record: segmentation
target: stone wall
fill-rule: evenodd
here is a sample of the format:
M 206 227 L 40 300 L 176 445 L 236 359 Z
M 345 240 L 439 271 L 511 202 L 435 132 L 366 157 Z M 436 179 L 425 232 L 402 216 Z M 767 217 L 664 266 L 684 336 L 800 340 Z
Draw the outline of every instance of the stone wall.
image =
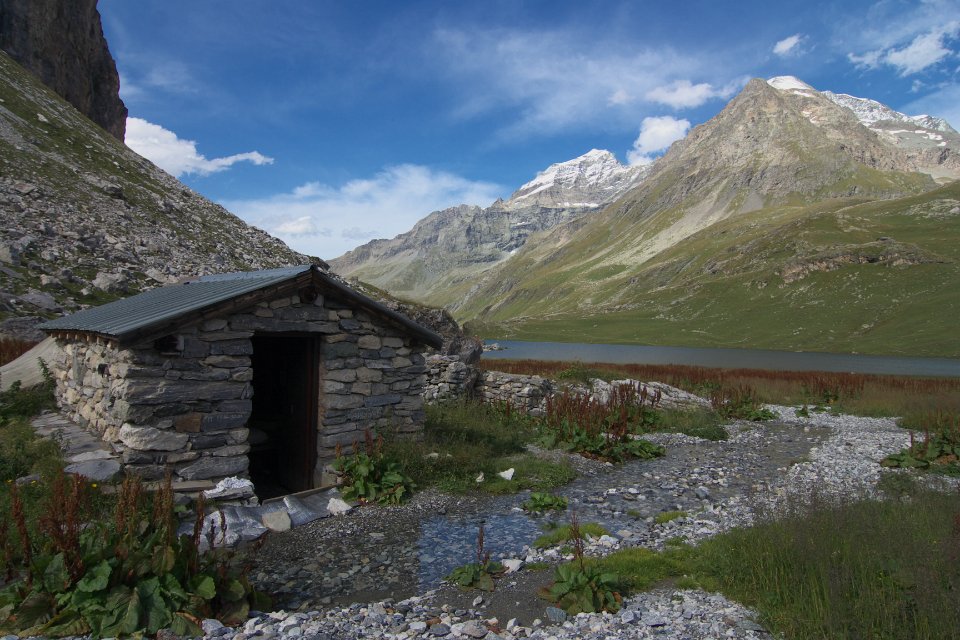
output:
M 248 472 L 248 422 L 253 406 L 253 336 L 284 332 L 319 336 L 321 380 L 316 483 L 324 463 L 332 461 L 336 445 L 362 441 L 365 429 L 388 430 L 411 437 L 420 433 L 423 425 L 424 348 L 400 329 L 370 313 L 321 296 L 312 303 L 302 303 L 296 294 L 264 302 L 246 312 L 208 320 L 177 333 L 176 352 L 160 353 L 152 343 L 121 350 L 103 342 L 73 341 L 64 344 L 64 358 L 54 366 L 58 403 L 72 418 L 99 434 L 121 452 L 126 469 L 149 479 L 161 477 L 170 468 L 181 481 L 212 480 Z
M 558 385 L 551 380 L 537 376 L 531 376 L 479 370 L 462 362 L 458 356 L 441 356 L 435 355 L 427 358 L 428 379 L 424 392 L 425 398 L 429 401 L 460 398 L 471 394 L 485 402 L 496 403 L 510 403 L 513 407 L 522 409 L 535 415 L 539 415 L 545 410 L 546 398 L 557 391 Z
M 598 379 L 591 380 L 589 385 L 576 383 L 559 383 L 542 377 L 481 370 L 463 363 L 457 356 L 446 356 L 432 355 L 427 358 L 428 377 L 424 392 L 425 399 L 431 402 L 468 396 L 476 397 L 485 402 L 498 403 L 509 402 L 513 407 L 523 409 L 534 415 L 543 415 L 548 397 L 565 389 L 575 394 L 588 395 L 600 402 L 606 402 L 613 387 L 620 385 L 630 385 L 639 392 L 645 388 L 650 397 L 656 397 L 657 406 L 665 409 L 698 407 L 710 408 L 710 401 L 672 386 L 658 382 L 647 382 L 627 379 L 608 382 Z

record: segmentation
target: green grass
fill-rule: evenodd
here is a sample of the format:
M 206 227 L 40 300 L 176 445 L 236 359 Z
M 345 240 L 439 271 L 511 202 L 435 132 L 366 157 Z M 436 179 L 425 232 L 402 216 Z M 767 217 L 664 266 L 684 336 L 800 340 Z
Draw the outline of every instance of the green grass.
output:
M 461 307 L 459 319 L 485 338 L 581 342 L 587 332 L 593 342 L 773 349 L 960 357 L 960 347 L 954 338 L 952 318 L 960 311 L 960 248 L 950 240 L 960 233 L 960 216 L 948 213 L 960 196 L 960 181 L 919 195 L 890 200 L 836 199 L 801 206 L 785 205 L 743 214 L 721 221 L 642 263 L 597 282 L 596 258 L 603 246 L 607 259 L 624 262 L 643 227 L 660 224 L 654 219 L 634 222 L 635 229 L 617 228 L 622 238 L 604 238 L 598 229 L 539 257 L 538 248 L 522 251 L 501 267 L 503 278 L 487 278 L 490 285 Z M 838 261 L 822 272 L 822 256 L 869 257 L 868 263 Z M 814 271 L 787 282 L 783 274 L 796 265 L 814 265 Z M 627 244 L 616 246 L 601 244 L 606 240 Z M 589 307 L 578 303 L 585 298 L 592 300 Z
M 562 544 L 571 540 L 571 526 L 568 524 L 559 526 L 540 536 L 534 541 L 534 547 L 539 548 L 546 548 Z M 597 538 L 603 535 L 609 535 L 609 531 L 602 526 L 596 523 L 580 523 L 579 527 L 582 537 L 590 536 Z
M 662 410 L 660 419 L 655 427 L 656 431 L 681 433 L 686 435 L 715 441 L 728 439 L 729 435 L 723 424 L 723 420 L 715 411 L 697 408 L 677 409 Z
M 763 519 L 753 527 L 735 529 L 703 541 L 697 548 L 673 543 L 660 553 L 642 549 L 623 549 L 596 561 L 607 571 L 616 573 L 627 590 L 643 590 L 670 582 L 680 587 L 713 590 L 759 611 L 761 622 L 776 636 L 798 640 L 810 638 L 844 640 L 864 638 L 945 640 L 956 637 L 960 616 L 960 494 L 919 490 L 915 483 L 899 478 L 885 484 L 884 491 L 898 499 L 837 504 L 818 497 L 806 503 L 791 505 L 784 516 Z
M 576 477 L 576 473 L 569 465 L 535 457 L 525 447 L 536 438 L 536 429 L 526 417 L 515 412 L 509 414 L 489 405 L 466 402 L 427 405 L 423 442 L 393 441 L 388 443 L 384 452 L 387 458 L 399 462 L 418 487 L 434 486 L 444 491 L 460 494 L 478 490 L 494 494 L 515 493 L 526 489 L 544 491 L 566 484 Z M 511 468 L 515 469 L 512 479 L 506 480 L 497 474 Z M 479 483 L 475 480 L 482 472 L 484 479 Z
M 626 591 L 642 591 L 656 586 L 669 579 L 682 577 L 690 572 L 691 559 L 695 556 L 695 550 L 687 545 L 673 545 L 660 552 L 644 548 L 632 548 L 619 550 L 598 559 L 587 559 L 589 563 L 599 565 L 603 571 L 615 573 L 620 577 L 621 587 Z
M 50 379 L 46 383 L 23 389 L 17 381 L 7 390 L 0 393 L 0 481 L 7 482 L 31 473 L 53 472 L 62 466 L 62 454 L 58 443 L 53 440 L 38 438 L 29 422 L 30 418 L 44 410 L 56 408 Z
M 660 513 L 654 517 L 654 522 L 657 524 L 664 524 L 682 517 L 686 517 L 687 513 L 684 511 L 667 511 Z

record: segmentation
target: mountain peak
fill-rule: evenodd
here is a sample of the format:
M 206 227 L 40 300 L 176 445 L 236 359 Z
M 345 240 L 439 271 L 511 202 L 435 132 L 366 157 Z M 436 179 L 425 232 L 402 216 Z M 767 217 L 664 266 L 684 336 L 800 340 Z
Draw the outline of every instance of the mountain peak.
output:
M 506 203 L 507 208 L 514 209 L 528 206 L 597 208 L 638 183 L 649 170 L 645 167 L 624 166 L 609 150 L 593 149 L 582 155 L 570 160 L 553 164 L 538 173 L 536 177 L 519 188 Z
M 773 77 L 766 81 L 769 85 L 781 91 L 798 92 L 804 93 L 807 92 L 817 92 L 812 86 L 793 76 L 786 75 Z

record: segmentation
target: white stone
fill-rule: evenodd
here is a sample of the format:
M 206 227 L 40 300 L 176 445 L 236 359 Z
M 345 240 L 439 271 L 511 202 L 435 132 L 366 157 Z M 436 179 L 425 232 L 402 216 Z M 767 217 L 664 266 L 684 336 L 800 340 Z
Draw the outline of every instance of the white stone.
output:
M 475 482 L 479 484 L 483 482 L 485 478 L 484 477 L 484 473 L 482 472 L 475 478 Z
M 273 532 L 281 532 L 288 531 L 292 525 L 290 515 L 284 510 L 275 511 L 264 513 L 261 517 L 263 525 Z
M 501 563 L 504 567 L 506 573 L 513 573 L 519 570 L 524 564 L 523 560 L 517 559 L 506 559 L 501 561 Z
M 346 513 L 352 510 L 352 506 L 347 503 L 343 499 L 334 497 L 330 499 L 327 505 L 327 511 L 333 515 L 338 515 Z
M 499 472 L 498 475 L 502 478 L 509 481 L 513 478 L 515 472 L 515 468 L 510 468 L 502 472 Z

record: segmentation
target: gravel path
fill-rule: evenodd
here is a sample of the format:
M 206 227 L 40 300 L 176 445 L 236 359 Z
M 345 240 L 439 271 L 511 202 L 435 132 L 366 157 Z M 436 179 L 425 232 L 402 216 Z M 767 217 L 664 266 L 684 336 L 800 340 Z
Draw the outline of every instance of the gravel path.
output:
M 472 559 L 476 528 L 482 520 L 493 556 L 551 564 L 563 560 L 560 549 L 534 550 L 529 545 L 539 532 L 539 522 L 519 511 L 525 495 L 496 498 L 456 498 L 426 491 L 402 507 L 364 508 L 271 537 L 261 551 L 252 578 L 276 595 L 286 610 L 251 618 L 242 629 L 228 629 L 208 620 L 207 637 L 246 638 L 522 638 L 554 639 L 577 638 L 769 638 L 751 611 L 718 595 L 698 591 L 658 590 L 629 597 L 619 614 L 582 615 L 569 619 L 535 596 L 536 587 L 549 582 L 552 572 L 523 569 L 503 577 L 494 593 L 461 592 L 439 581 L 451 568 Z M 780 419 L 764 423 L 733 423 L 728 441 L 712 442 L 675 434 L 658 434 L 650 438 L 668 447 L 664 458 L 612 467 L 598 463 L 581 464 L 582 476 L 561 491 L 582 521 L 601 521 L 612 534 L 591 542 L 586 552 L 600 555 L 620 547 L 641 546 L 661 549 L 666 540 L 679 537 L 693 543 L 727 529 L 752 523 L 759 513 L 774 511 L 796 496 L 822 495 L 849 498 L 874 495 L 881 473 L 903 473 L 879 467 L 880 459 L 907 446 L 909 435 L 891 420 L 824 414 L 799 419 L 792 407 L 770 406 Z M 653 521 L 657 513 L 676 510 L 686 514 L 662 525 Z

